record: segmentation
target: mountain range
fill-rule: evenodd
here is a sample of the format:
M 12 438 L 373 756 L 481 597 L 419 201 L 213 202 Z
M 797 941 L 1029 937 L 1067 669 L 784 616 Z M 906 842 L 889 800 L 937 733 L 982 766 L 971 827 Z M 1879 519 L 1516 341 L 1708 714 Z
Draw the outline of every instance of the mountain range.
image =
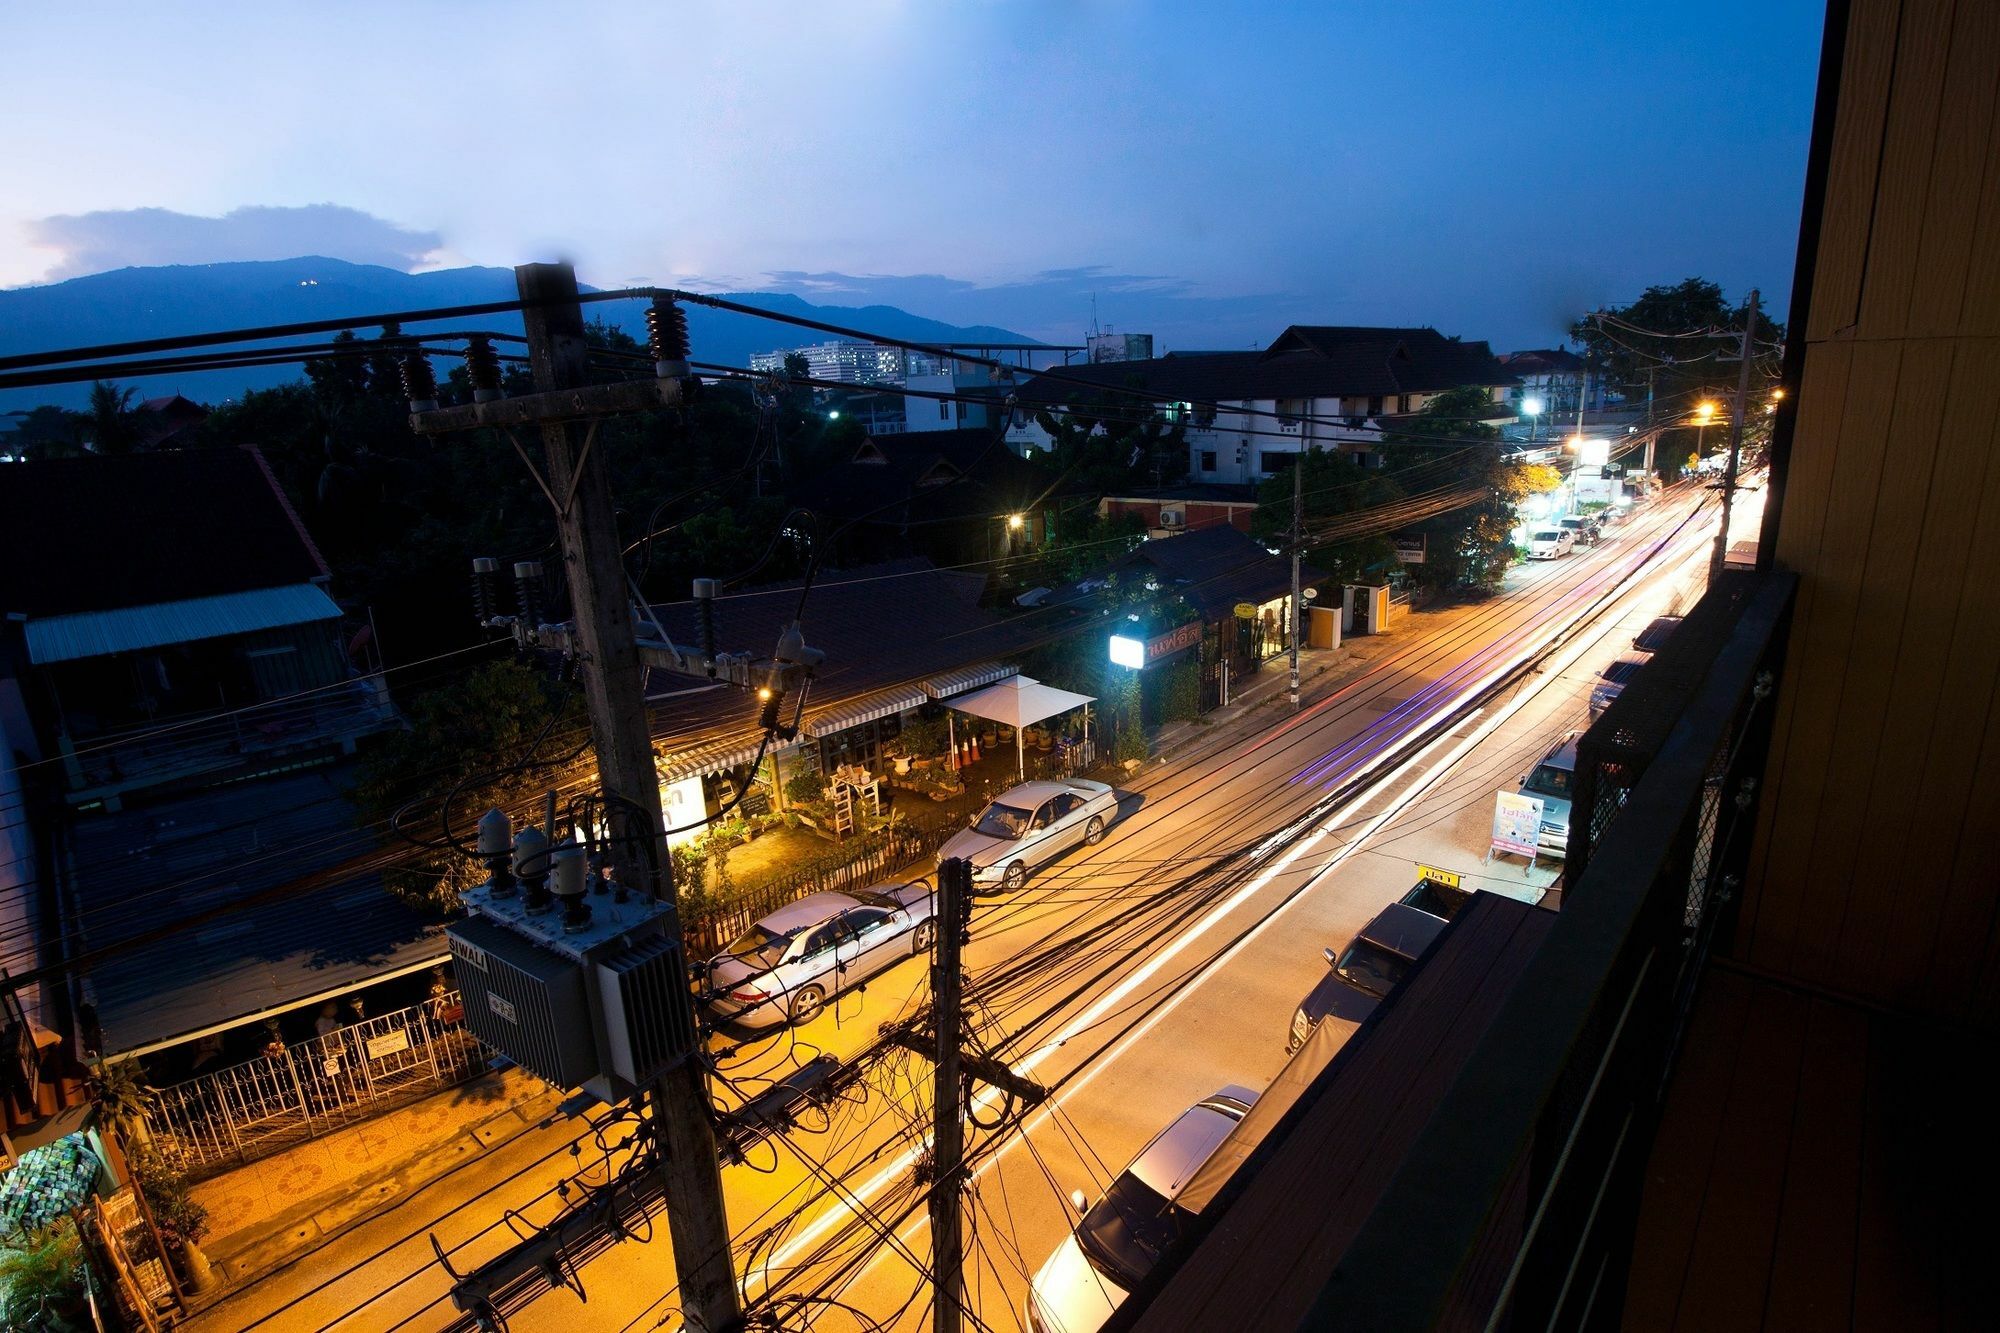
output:
M 366 337 L 376 326 L 359 317 L 409 310 L 510 300 L 517 294 L 511 269 L 471 267 L 417 273 L 312 256 L 284 260 L 126 268 L 39 286 L 0 290 L 0 357 L 223 330 L 356 317 L 355 332 Z M 950 325 L 890 306 L 820 306 L 789 293 L 752 292 L 727 295 L 743 304 L 865 331 L 872 335 L 924 342 L 1033 342 L 1001 327 Z M 826 341 L 830 336 L 740 313 L 687 306 L 695 360 L 746 367 L 753 353 Z M 211 403 L 302 377 L 297 364 L 119 379 L 144 398 L 174 393 Z M 48 403 L 80 408 L 88 399 L 89 382 L 0 390 L 0 415 Z M 586 306 L 586 318 L 603 318 L 644 343 L 643 302 L 630 299 Z M 446 328 L 519 332 L 520 317 L 496 315 L 448 322 Z

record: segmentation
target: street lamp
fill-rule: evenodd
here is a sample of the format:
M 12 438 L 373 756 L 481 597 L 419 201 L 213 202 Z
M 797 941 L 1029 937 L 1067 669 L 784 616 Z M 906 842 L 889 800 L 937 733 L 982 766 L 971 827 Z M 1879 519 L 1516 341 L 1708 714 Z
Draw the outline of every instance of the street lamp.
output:
M 1529 443 L 1533 444 L 1537 438 L 1538 432 L 1538 419 L 1545 406 L 1544 401 L 1536 397 L 1529 397 L 1524 399 L 1521 405 L 1523 411 L 1531 416 L 1531 430 Z
M 1711 400 L 1703 400 L 1695 407 L 1695 419 L 1698 431 L 1696 466 L 1699 470 L 1705 448 L 1705 428 L 1713 419 L 1718 409 L 1718 404 Z

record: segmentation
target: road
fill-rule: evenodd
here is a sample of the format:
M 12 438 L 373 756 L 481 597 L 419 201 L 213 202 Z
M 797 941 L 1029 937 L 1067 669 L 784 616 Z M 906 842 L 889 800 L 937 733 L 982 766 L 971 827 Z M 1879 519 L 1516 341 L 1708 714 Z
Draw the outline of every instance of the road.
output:
M 1649 618 L 1697 593 L 1714 528 L 1714 495 L 1692 487 L 1667 494 L 1593 551 L 1515 571 L 1501 597 L 1409 621 L 1365 671 L 1258 731 L 1218 733 L 1131 783 L 1107 840 L 1042 870 L 1019 894 L 981 900 L 966 961 L 978 1040 L 1056 1094 L 1031 1112 L 983 1098 L 979 1118 L 1017 1120 L 998 1134 L 976 1134 L 967 1279 L 974 1311 L 993 1329 L 1017 1328 L 1028 1275 L 1066 1234 L 1071 1189 L 1094 1196 L 1143 1144 L 1187 1105 L 1229 1083 L 1260 1089 L 1281 1066 L 1290 1013 L 1324 969 L 1320 947 L 1339 944 L 1411 883 L 1415 859 L 1465 871 L 1471 884 L 1523 893 L 1548 880 L 1517 862 L 1482 863 L 1492 798 L 1584 715 L 1589 679 Z M 890 1328 L 916 1328 L 925 1319 L 928 1248 L 913 1167 L 922 1149 L 931 1067 L 900 1049 L 869 1064 L 865 1083 L 724 1172 L 740 1267 L 750 1294 L 813 1299 L 786 1326 L 848 1327 L 854 1318 L 816 1300 L 834 1296 Z M 562 1207 L 553 1187 L 575 1175 L 596 1183 L 623 1161 L 618 1139 L 568 1119 L 521 1132 L 463 1170 L 201 1315 L 194 1329 L 440 1328 L 451 1321 L 450 1279 L 434 1258 L 431 1234 L 463 1272 Z M 719 1097 L 730 1103 L 823 1050 L 844 1059 L 874 1044 L 881 1024 L 923 1010 L 928 969 L 914 960 L 892 969 L 803 1028 L 754 1041 L 715 1040 Z M 512 1330 L 676 1327 L 671 1257 L 662 1226 L 579 1268 L 582 1292 L 551 1292 L 508 1317 Z M 1501 687 L 1526 659 L 1545 659 Z

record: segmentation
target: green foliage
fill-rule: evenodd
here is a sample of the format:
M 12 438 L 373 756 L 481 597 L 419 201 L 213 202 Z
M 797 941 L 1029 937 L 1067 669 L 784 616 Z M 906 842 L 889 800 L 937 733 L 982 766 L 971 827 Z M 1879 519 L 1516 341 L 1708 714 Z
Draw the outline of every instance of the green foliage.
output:
M 1188 464 L 1184 423 L 1134 411 L 1144 401 L 1128 395 L 1107 392 L 1077 395 L 1063 414 L 1040 412 L 1035 419 L 1052 438 L 1052 463 L 1075 482 L 1077 489 L 1092 494 L 1119 493 L 1137 482 L 1152 485 L 1171 484 L 1185 477 Z
M 131 1160 L 132 1172 L 153 1213 L 155 1223 L 169 1245 L 199 1244 L 209 1233 L 207 1209 L 190 1195 L 189 1162 L 184 1155 L 160 1141 L 136 1151 Z
M 1547 480 L 1539 474 L 1503 462 L 1496 429 L 1473 419 L 1491 408 L 1487 392 L 1474 386 L 1438 393 L 1424 408 L 1413 430 L 1385 433 L 1385 451 L 1395 467 L 1430 464 L 1422 490 L 1440 490 L 1457 487 L 1480 498 L 1404 528 L 1403 532 L 1426 537 L 1425 561 L 1408 569 L 1417 584 L 1442 589 L 1488 589 L 1497 586 L 1514 558 L 1511 540 L 1515 504 L 1529 493 L 1526 486 Z M 1466 448 L 1453 451 L 1436 446 L 1439 435 L 1469 442 Z
M 114 1063 L 100 1062 L 89 1079 L 89 1089 L 100 1113 L 116 1121 L 129 1124 L 144 1121 L 157 1103 L 156 1091 L 146 1082 L 143 1070 L 137 1060 L 125 1060 Z
M 816 770 L 802 770 L 792 774 L 785 784 L 786 799 L 795 804 L 806 804 L 820 800 L 824 792 L 825 781 Z
M 354 797 L 369 820 L 385 820 L 403 811 L 404 826 L 426 838 L 442 835 L 441 805 L 457 789 L 449 814 L 455 837 L 468 840 L 479 816 L 491 806 L 509 807 L 540 789 L 549 765 L 577 752 L 584 731 L 581 697 L 550 682 L 545 673 L 510 660 L 493 662 L 405 702 L 409 729 L 386 738 L 369 755 Z M 460 890 L 478 881 L 482 872 L 469 858 L 448 850 L 421 852 L 386 877 L 391 889 L 414 905 L 436 911 L 456 909 Z
M 1116 718 L 1116 736 L 1112 757 L 1119 762 L 1147 759 L 1150 752 L 1143 719 L 1140 673 L 1129 669 L 1114 668 L 1106 694 L 1106 711 Z
M 951 725 L 948 719 L 940 713 L 936 716 L 919 715 L 904 723 L 899 737 L 906 753 L 914 757 L 934 757 L 942 754 L 950 741 Z
M 115 455 L 131 452 L 138 440 L 138 430 L 129 410 L 137 391 L 131 387 L 122 387 L 107 381 L 97 381 L 92 384 L 89 399 L 89 433 L 95 451 L 100 454 Z
M 1201 668 L 1198 655 L 1190 653 L 1174 665 L 1164 668 L 1164 685 L 1162 691 L 1162 717 L 1165 722 L 1192 721 L 1200 716 Z
M 67 1220 L 44 1235 L 27 1241 L 14 1240 L 0 1248 L 0 1327 L 24 1333 L 69 1333 L 89 1327 L 84 1271 L 85 1253 L 76 1230 Z

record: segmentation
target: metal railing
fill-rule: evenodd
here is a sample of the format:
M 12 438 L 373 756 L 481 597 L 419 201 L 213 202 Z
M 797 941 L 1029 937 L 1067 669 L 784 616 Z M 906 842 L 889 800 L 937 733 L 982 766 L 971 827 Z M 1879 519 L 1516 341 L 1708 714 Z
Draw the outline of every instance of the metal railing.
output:
M 259 1058 L 160 1089 L 148 1119 L 151 1133 L 183 1151 L 197 1173 L 205 1174 L 255 1160 L 479 1074 L 485 1067 L 479 1043 L 463 1028 L 457 992 L 439 999 L 371 1018 Z
M 1728 928 L 1750 837 L 1794 581 L 1789 574 L 1725 574 L 1683 625 L 1680 678 L 1654 701 L 1662 716 L 1640 720 L 1638 703 L 1594 726 L 1598 758 L 1624 765 L 1577 809 L 1594 812 L 1558 920 L 1317 1299 L 1314 1323 L 1361 1329 L 1503 1328 L 1578 1329 L 1617 1322 L 1646 1161 L 1667 1084 L 1712 942 Z M 1589 735 L 1580 747 L 1580 777 L 1592 752 Z
M 754 921 L 779 908 L 815 892 L 867 886 L 906 869 L 914 876 L 929 876 L 936 851 L 957 828 L 931 827 L 901 822 L 848 843 L 838 854 L 804 866 L 789 876 L 762 886 L 714 910 L 689 916 L 683 923 L 686 956 L 693 961 L 714 956 Z

